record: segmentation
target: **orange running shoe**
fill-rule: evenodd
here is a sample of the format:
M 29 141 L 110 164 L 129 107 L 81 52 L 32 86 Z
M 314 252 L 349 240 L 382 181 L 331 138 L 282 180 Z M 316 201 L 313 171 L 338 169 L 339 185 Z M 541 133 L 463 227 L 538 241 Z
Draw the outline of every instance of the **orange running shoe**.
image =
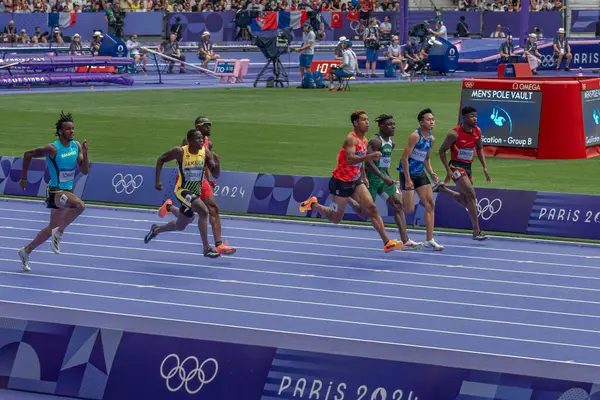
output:
M 311 210 L 312 210 L 312 206 L 313 204 L 318 202 L 318 200 L 316 196 L 314 196 L 301 203 L 299 208 L 300 210 L 300 212 L 305 212 Z
M 226 243 L 222 243 L 218 246 L 213 249 L 222 255 L 232 255 L 236 252 L 236 248 L 232 247 L 228 247 L 228 242 L 224 242 Z
M 403 243 L 400 241 L 394 240 L 390 240 L 385 244 L 384 248 L 384 252 L 387 253 L 396 250 L 401 250 L 403 246 Z
M 159 209 L 158 212 L 158 214 L 160 218 L 164 218 L 169 212 L 169 207 L 172 206 L 172 200 L 168 199 L 167 199 Z

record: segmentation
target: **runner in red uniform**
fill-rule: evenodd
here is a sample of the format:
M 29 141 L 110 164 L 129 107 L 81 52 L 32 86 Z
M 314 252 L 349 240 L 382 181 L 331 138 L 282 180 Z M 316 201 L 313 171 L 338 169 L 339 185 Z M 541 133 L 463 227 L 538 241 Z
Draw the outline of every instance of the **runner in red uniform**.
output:
M 455 182 L 458 192 L 453 191 L 444 186 L 440 186 L 439 191 L 449 195 L 456 201 L 467 209 L 473 226 L 473 239 L 481 241 L 488 238 L 480 229 L 478 219 L 477 203 L 476 194 L 472 182 L 472 164 L 475 151 L 483 167 L 485 177 L 488 182 L 492 181 L 488 171 L 481 141 L 481 131 L 477 126 L 477 110 L 472 107 L 464 107 L 461 111 L 463 122 L 453 130 L 449 132 L 439 151 L 440 158 L 447 171 L 447 175 L 444 183 L 447 184 L 451 179 Z M 449 149 L 451 153 L 451 162 L 447 161 L 446 153 Z
M 365 111 L 360 110 L 352 113 L 350 117 L 354 130 L 347 135 L 342 148 L 339 152 L 337 157 L 338 165 L 334 170 L 329 183 L 329 189 L 332 196 L 332 203 L 330 207 L 326 207 L 318 203 L 318 199 L 314 196 L 300 204 L 300 212 L 314 210 L 327 217 L 332 223 L 339 223 L 343 218 L 344 212 L 349 200 L 357 202 L 364 211 L 363 215 L 369 215 L 372 224 L 379 234 L 384 243 L 384 252 L 402 249 L 402 242 L 388 238 L 383 221 L 367 188 L 368 182 L 365 173 L 364 161 L 380 159 L 381 155 L 380 151 L 367 154 L 367 140 L 365 135 L 369 128 L 369 119 Z
M 229 247 L 227 242 L 222 243 L 222 233 L 220 215 L 220 210 L 216 201 L 212 187 L 216 185 L 215 181 L 211 179 L 210 171 L 205 168 L 205 177 L 202 182 L 200 197 L 207 207 L 209 212 L 209 218 L 212 229 L 215 242 L 215 246 L 214 250 L 223 255 L 231 255 L 236 252 L 236 248 Z M 220 159 L 212 150 L 213 145 L 209 138 L 210 137 L 212 124 L 208 118 L 202 116 L 195 119 L 195 126 L 202 134 L 204 138 L 204 146 L 210 150 L 215 161 L 220 164 Z M 159 216 L 162 218 L 170 212 L 177 218 L 179 214 L 179 210 L 175 207 L 172 207 L 172 200 L 168 199 L 164 203 L 159 209 Z M 183 139 L 182 146 L 187 145 L 187 139 Z

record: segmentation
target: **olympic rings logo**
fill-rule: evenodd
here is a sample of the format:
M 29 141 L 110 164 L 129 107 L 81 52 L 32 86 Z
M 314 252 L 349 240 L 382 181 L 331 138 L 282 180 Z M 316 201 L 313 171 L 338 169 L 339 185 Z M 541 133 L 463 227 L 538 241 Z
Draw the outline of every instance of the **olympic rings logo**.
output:
M 488 198 L 481 198 L 477 203 L 477 208 L 478 214 L 483 220 L 487 220 L 491 219 L 493 215 L 497 214 L 502 208 L 502 201 L 497 198 L 492 201 Z
M 160 368 L 161 377 L 165 379 L 167 389 L 171 392 L 176 392 L 183 388 L 191 395 L 198 393 L 204 385 L 208 384 L 214 380 L 218 373 L 218 362 L 213 358 L 207 359 L 200 364 L 199 360 L 193 356 L 189 356 L 181 362 L 179 356 L 175 354 L 169 354 L 162 362 Z M 165 373 L 165 363 L 172 358 L 175 360 L 176 364 L 168 373 Z M 211 376 L 207 380 L 207 374 L 203 368 L 209 364 L 214 364 L 214 371 Z M 186 363 L 192 369 L 188 372 L 185 367 Z M 179 382 L 178 386 L 172 386 L 172 381 Z M 196 377 L 198 383 L 191 384 Z
M 468 88 L 473 88 L 474 86 L 474 82 L 472 81 L 466 81 L 464 84 L 465 87 Z
M 556 63 L 557 60 L 556 59 L 554 54 L 550 55 L 542 55 L 541 60 L 541 65 L 545 67 L 553 67 Z
M 130 195 L 137 189 L 142 186 L 143 182 L 143 177 L 140 175 L 133 176 L 132 174 L 128 174 L 124 175 L 120 173 L 118 173 L 113 176 L 112 183 L 114 189 L 117 194 L 120 194 L 124 192 L 128 195 Z

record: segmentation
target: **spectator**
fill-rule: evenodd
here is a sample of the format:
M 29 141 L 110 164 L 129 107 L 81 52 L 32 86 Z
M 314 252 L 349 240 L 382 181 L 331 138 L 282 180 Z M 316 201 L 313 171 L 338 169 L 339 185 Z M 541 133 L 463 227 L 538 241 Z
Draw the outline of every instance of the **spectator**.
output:
M 99 31 L 95 31 L 97 32 L 94 32 L 92 41 L 90 45 L 90 51 L 93 56 L 98 56 L 101 45 L 102 45 L 103 37 L 102 33 Z
M 435 30 L 429 29 L 429 32 L 438 37 L 440 37 L 446 40 L 447 40 L 447 29 L 443 23 L 442 19 L 438 17 L 435 21 Z
M 355 75 L 355 66 L 357 65 L 357 61 L 356 54 L 352 50 L 352 41 L 346 40 L 343 44 L 343 60 L 341 66 L 333 66 L 329 71 L 330 91 L 335 91 L 334 80 L 335 78 L 339 79 L 351 77 Z M 341 81 L 337 90 L 339 91 L 343 91 L 343 87 Z
M 379 30 L 382 35 L 391 35 L 392 31 L 392 26 L 390 22 L 390 19 L 388 15 L 384 15 L 384 20 L 379 27 Z
M 409 74 L 405 72 L 406 66 L 405 60 L 403 58 L 401 52 L 401 47 L 399 44 L 399 36 L 393 36 L 392 41 L 388 48 L 388 56 L 391 63 L 395 65 L 399 65 L 400 70 L 401 72 L 401 76 L 409 76 Z
M 456 36 L 461 37 L 469 37 L 469 29 L 468 25 L 465 21 L 465 16 L 461 16 L 456 28 Z
M 303 79 L 305 72 L 310 69 L 314 55 L 314 45 L 316 38 L 316 36 L 312 29 L 310 22 L 306 21 L 303 25 L 303 29 L 302 46 L 295 51 L 301 53 L 300 58 L 300 70 L 302 79 Z
M 504 32 L 503 33 L 502 28 L 500 24 L 499 23 L 496 27 L 496 30 L 493 32 L 492 33 L 490 37 L 495 38 L 502 38 L 506 36 Z
M 220 57 L 219 55 L 214 53 L 212 41 L 211 43 L 210 38 L 210 34 L 207 30 L 202 34 L 202 38 L 198 45 L 198 56 L 199 60 L 203 62 L 202 67 L 206 69 L 210 61 L 219 59 Z
M 560 28 L 557 33 L 559 34 L 554 38 L 553 43 L 554 53 L 557 57 L 557 61 L 556 70 L 560 70 L 563 58 L 565 59 L 565 71 L 570 71 L 569 65 L 572 57 L 571 49 L 568 41 L 565 36 L 565 32 L 564 28 Z
M 16 28 L 13 20 L 12 19 L 4 29 L 4 36 L 6 41 L 13 43 L 17 41 L 17 36 L 18 36 Z
M 27 34 L 25 29 L 21 29 L 21 33 L 17 40 L 18 43 L 24 43 L 22 44 L 31 43 L 31 41 Z
M 510 62 L 510 58 L 514 53 L 514 46 L 512 41 L 512 37 L 510 34 L 506 39 L 506 41 L 501 44 L 500 47 L 499 54 L 500 52 L 501 62 L 506 63 Z
M 141 55 L 140 50 L 141 44 L 137 41 L 138 37 L 134 32 L 130 37 L 130 38 L 126 43 L 127 48 L 129 52 L 130 57 L 134 58 L 134 73 L 135 71 L 135 64 L 136 66 L 141 58 L 142 60 L 142 69 L 145 75 L 147 72 L 147 56 L 145 53 Z
M 51 39 L 51 43 L 64 43 L 64 40 L 60 31 L 60 28 L 56 27 L 55 27 L 53 31 L 53 34 Z
M 34 43 L 47 43 L 47 40 L 46 35 L 42 34 L 41 31 L 40 27 L 39 26 L 35 28 L 35 30 L 34 34 L 31 38 L 31 41 Z
M 185 62 L 185 55 L 181 54 L 178 42 L 176 40 L 176 34 L 172 32 L 170 35 L 169 39 L 160 44 L 158 48 L 158 52 L 175 59 Z M 169 66 L 168 73 L 171 74 L 173 73 L 174 64 L 175 62 L 171 60 L 167 60 Z M 185 73 L 185 66 L 182 62 L 180 65 L 180 73 Z
M 83 55 L 83 51 L 82 46 L 80 39 L 80 35 L 77 33 L 75 33 L 72 38 L 72 41 L 69 48 L 69 51 L 71 55 Z

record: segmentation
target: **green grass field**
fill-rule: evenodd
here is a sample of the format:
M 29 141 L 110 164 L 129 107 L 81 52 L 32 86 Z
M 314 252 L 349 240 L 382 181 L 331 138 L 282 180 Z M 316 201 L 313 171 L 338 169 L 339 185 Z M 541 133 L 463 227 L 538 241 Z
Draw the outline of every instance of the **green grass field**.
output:
M 393 114 L 396 120 L 396 140 L 398 144 L 393 163 L 397 163 L 408 134 L 417 126 L 416 114 L 426 106 L 433 109 L 437 120 L 435 135 L 439 146 L 448 130 L 456 125 L 460 96 L 460 82 L 441 82 L 404 85 L 355 85 L 352 91 L 341 93 L 331 93 L 321 90 L 273 89 L 209 89 L 205 90 L 102 92 L 7 95 L 0 97 L 0 116 L 4 127 L 0 142 L 0 155 L 21 157 L 25 150 L 54 140 L 54 125 L 61 110 L 72 112 L 76 119 L 76 135 L 78 140 L 88 139 L 91 161 L 153 165 L 160 154 L 179 143 L 198 115 L 207 115 L 213 122 L 213 140 L 224 170 L 320 176 L 329 176 L 335 164 L 335 157 L 347 132 L 351 130 L 349 115 L 355 109 L 365 109 L 371 116 L 371 133 L 377 133 L 374 117 L 381 113 Z M 493 183 L 485 183 L 479 164 L 473 169 L 477 186 L 577 193 L 600 194 L 596 177 L 600 176 L 600 158 L 570 161 L 548 161 L 487 158 Z M 436 152 L 433 156 L 434 168 L 440 175 L 444 172 Z

